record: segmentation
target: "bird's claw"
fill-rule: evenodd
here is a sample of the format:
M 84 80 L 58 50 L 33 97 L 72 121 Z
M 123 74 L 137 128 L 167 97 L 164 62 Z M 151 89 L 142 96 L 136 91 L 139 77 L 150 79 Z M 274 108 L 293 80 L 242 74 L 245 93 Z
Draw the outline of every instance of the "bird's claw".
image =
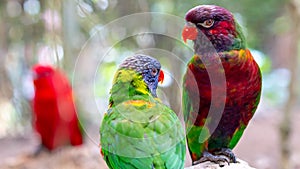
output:
M 227 148 L 223 148 L 219 151 L 214 153 L 216 155 L 223 155 L 229 158 L 230 160 L 230 162 L 235 163 L 237 163 L 236 157 L 235 156 L 231 149 Z
M 217 164 L 219 164 L 220 167 L 222 167 L 226 164 L 223 163 L 225 163 L 229 165 L 230 163 L 230 159 L 226 156 L 222 155 L 224 154 L 218 155 L 214 155 L 206 151 L 204 151 L 201 158 L 197 161 L 195 161 L 194 160 L 193 165 L 196 165 L 203 162 L 209 161 L 213 162 Z
M 44 147 L 41 143 L 35 150 L 32 155 L 34 157 L 35 157 L 39 156 L 44 149 Z

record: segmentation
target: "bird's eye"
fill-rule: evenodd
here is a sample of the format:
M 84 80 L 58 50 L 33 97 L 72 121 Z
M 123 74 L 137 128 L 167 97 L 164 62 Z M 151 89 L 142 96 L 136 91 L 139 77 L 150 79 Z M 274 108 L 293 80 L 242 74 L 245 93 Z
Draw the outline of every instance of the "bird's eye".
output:
M 213 26 L 214 22 L 214 20 L 212 19 L 208 19 L 206 20 L 202 23 L 197 23 L 200 25 L 206 28 L 209 28 Z
M 152 76 L 156 76 L 158 72 L 159 71 L 155 68 L 152 68 L 151 73 Z

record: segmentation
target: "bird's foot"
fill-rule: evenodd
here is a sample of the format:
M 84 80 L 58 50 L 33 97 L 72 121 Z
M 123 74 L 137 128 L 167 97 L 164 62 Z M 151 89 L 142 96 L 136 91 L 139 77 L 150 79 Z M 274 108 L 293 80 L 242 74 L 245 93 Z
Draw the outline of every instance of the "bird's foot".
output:
M 194 160 L 193 165 L 196 165 L 200 163 L 208 161 L 213 162 L 217 164 L 219 164 L 220 167 L 222 167 L 226 164 L 228 164 L 229 166 L 230 160 L 227 156 L 222 155 L 224 154 L 218 155 L 214 155 L 206 151 L 204 151 L 201 158 L 197 161 L 195 161 Z
M 231 149 L 227 148 L 223 148 L 219 151 L 213 153 L 216 155 L 223 155 L 229 158 L 230 160 L 230 162 L 235 163 L 237 163 L 236 157 L 235 156 Z
M 39 146 L 35 148 L 35 150 L 28 156 L 33 157 L 38 157 L 41 153 L 46 151 L 46 149 L 41 143 Z
M 33 152 L 31 155 L 31 157 L 37 157 L 44 153 L 49 153 L 52 151 L 48 149 L 42 144 L 40 144 Z
M 40 155 L 40 153 L 44 151 L 44 147 L 41 143 L 36 149 L 33 154 L 34 157 L 38 157 L 36 156 Z

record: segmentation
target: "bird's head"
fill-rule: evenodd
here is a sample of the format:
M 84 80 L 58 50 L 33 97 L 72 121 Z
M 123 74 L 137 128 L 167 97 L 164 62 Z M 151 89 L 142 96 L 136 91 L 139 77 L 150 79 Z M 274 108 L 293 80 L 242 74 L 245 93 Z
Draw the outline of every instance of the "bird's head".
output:
M 49 77 L 53 76 L 54 72 L 54 68 L 48 65 L 45 65 L 37 64 L 32 67 L 32 76 L 34 77 L 32 77 L 34 81 L 34 84 L 37 85 L 39 81 L 40 82 L 47 80 Z
M 48 90 L 50 87 L 51 89 L 52 81 L 53 77 L 55 73 L 55 69 L 51 66 L 50 65 L 36 64 L 31 69 L 31 74 L 33 82 L 33 83 L 35 90 Z
M 143 80 L 146 84 L 153 97 L 157 97 L 156 93 L 157 85 L 158 87 L 158 82 L 163 82 L 164 78 L 164 74 L 162 70 L 161 69 L 161 65 L 159 61 L 149 56 L 140 54 L 135 55 L 124 60 L 124 61 L 120 66 L 120 68 L 124 68 L 126 69 L 133 70 L 139 74 L 142 75 Z
M 182 36 L 185 43 L 188 39 L 194 41 L 195 52 L 205 52 L 209 49 L 209 45 L 213 47 L 215 51 L 220 52 L 227 51 L 233 49 L 240 49 L 245 47 L 244 37 L 238 24 L 235 20 L 233 14 L 224 8 L 218 6 L 212 5 L 200 5 L 189 10 L 186 14 L 185 18 L 186 24 L 182 32 Z

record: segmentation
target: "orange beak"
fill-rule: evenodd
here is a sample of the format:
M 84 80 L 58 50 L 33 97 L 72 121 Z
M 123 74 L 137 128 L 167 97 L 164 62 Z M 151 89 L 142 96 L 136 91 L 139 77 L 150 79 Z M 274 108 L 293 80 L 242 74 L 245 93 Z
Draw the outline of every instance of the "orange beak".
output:
M 190 24 L 186 24 L 183 29 L 182 34 L 183 41 L 186 43 L 188 39 L 191 40 L 195 40 L 197 38 L 198 32 L 196 27 L 194 26 L 190 26 Z
M 159 73 L 158 82 L 160 82 L 162 84 L 164 80 L 164 73 L 161 69 Z

